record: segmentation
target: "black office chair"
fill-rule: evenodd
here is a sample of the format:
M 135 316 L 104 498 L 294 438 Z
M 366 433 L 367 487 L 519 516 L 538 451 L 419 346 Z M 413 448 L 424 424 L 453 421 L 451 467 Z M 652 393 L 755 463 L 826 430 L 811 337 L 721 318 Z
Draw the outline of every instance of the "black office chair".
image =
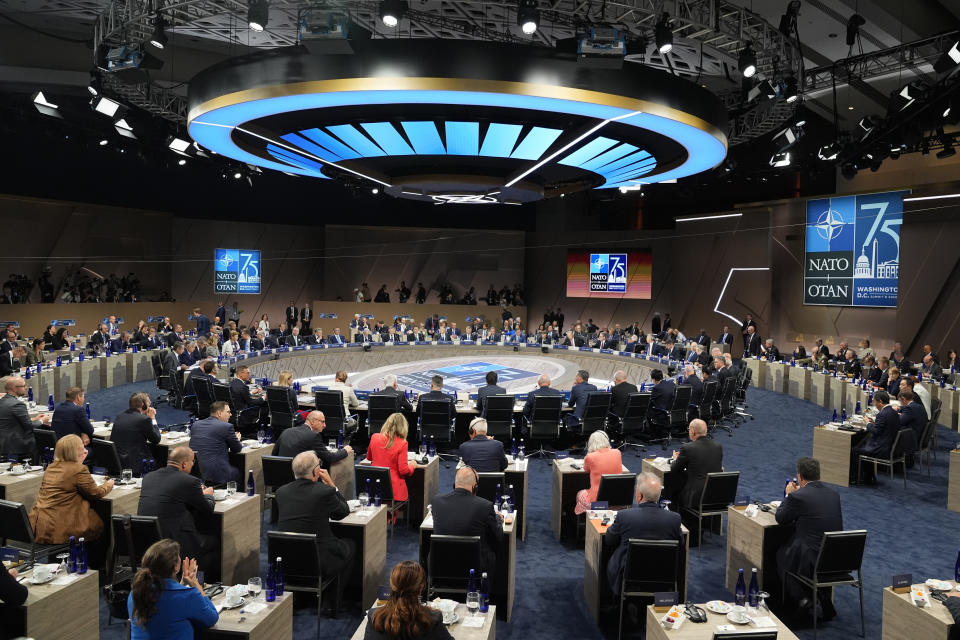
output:
M 143 555 L 150 546 L 163 538 L 158 517 L 126 514 L 114 514 L 110 521 L 111 533 L 110 551 L 107 556 L 107 575 L 109 579 L 109 585 L 114 586 L 133 577 L 140 565 Z M 124 558 L 125 562 L 120 561 Z
M 238 409 L 240 402 L 228 385 L 225 385 L 230 396 L 231 417 L 230 420 L 241 434 L 244 439 L 252 439 L 257 437 L 257 434 L 260 429 L 260 419 L 262 415 L 262 405 L 254 405 L 248 406 L 242 410 Z
M 146 443 L 151 456 L 155 463 L 155 468 L 159 469 L 166 466 L 170 450 L 168 446 L 161 444 L 148 443 Z
M 68 544 L 45 545 L 36 542 L 34 531 L 30 523 L 26 509 L 22 503 L 0 499 L 0 542 L 4 546 L 14 547 L 26 555 L 25 562 L 30 565 L 42 558 L 48 559 L 68 549 Z
M 859 593 L 861 632 L 861 637 L 865 636 L 863 601 L 863 581 L 861 568 L 867 534 L 866 530 L 824 532 L 812 577 L 800 575 L 790 571 L 786 572 L 786 578 L 791 577 L 812 590 L 813 603 L 817 603 L 818 588 L 848 585 L 856 587 Z M 817 628 L 816 605 L 813 609 L 814 640 L 817 636 Z M 784 599 L 787 590 L 782 589 Z
M 440 596 L 460 601 L 465 601 L 470 569 L 474 569 L 477 577 L 482 571 L 481 536 L 432 535 L 430 539 L 430 549 L 428 557 L 427 578 L 427 600 Z
M 619 425 L 616 432 L 617 436 L 622 439 L 622 443 L 616 448 L 636 447 L 638 456 L 646 449 L 645 445 L 629 442 L 631 436 L 637 437 L 648 432 L 649 427 L 647 419 L 651 393 L 638 393 L 629 394 L 624 415 L 619 417 Z
M 612 398 L 611 392 L 590 392 L 587 396 L 586 406 L 583 414 L 579 421 L 574 427 L 581 436 L 588 436 L 595 431 L 606 429 L 609 417 L 609 410 Z
M 173 386 L 172 380 L 173 374 L 164 370 L 161 356 L 165 350 L 162 350 L 157 353 L 151 354 L 151 364 L 155 378 L 156 388 L 167 393 L 155 399 L 154 404 L 169 403 L 171 399 L 171 394 Z
M 225 402 L 230 406 L 233 412 L 234 407 L 230 392 L 229 385 L 225 383 L 212 383 L 215 400 Z
M 122 465 L 114 442 L 97 438 L 92 438 L 89 446 L 90 450 L 89 460 L 84 461 L 90 466 L 96 466 L 105 468 L 107 475 L 117 477 L 121 476 Z
M 450 401 L 442 400 L 427 400 L 421 399 L 418 404 L 418 416 L 419 422 L 418 426 L 421 442 L 427 442 L 431 437 L 438 446 L 438 454 L 450 458 L 457 458 L 448 454 L 439 454 L 439 445 L 451 446 L 454 436 L 454 424 L 450 418 Z
M 493 395 L 486 398 L 486 409 L 487 435 L 505 442 L 509 442 L 513 436 L 514 422 L 514 397 L 510 395 Z
M 718 397 L 711 407 L 711 417 L 714 421 L 714 428 L 726 430 L 731 436 L 733 432 L 731 427 L 735 427 L 739 426 L 733 397 L 736 389 L 736 380 L 732 375 L 725 379 Z M 724 423 L 730 422 L 730 426 Z
M 323 591 L 338 581 L 338 575 L 323 577 L 321 560 L 315 534 L 310 534 L 274 531 L 268 531 L 268 558 L 283 557 L 283 562 L 285 589 L 294 592 L 304 592 L 316 594 L 317 600 L 317 639 L 321 638 L 321 625 L 320 620 L 323 609 Z M 335 602 L 334 611 L 338 610 L 340 602 Z
M 902 465 L 904 488 L 907 488 L 906 477 L 907 473 L 906 462 L 906 452 L 916 449 L 916 434 L 911 428 L 899 429 L 894 439 L 889 457 L 870 456 L 861 454 L 858 459 L 857 472 L 858 481 L 862 481 L 862 462 L 873 463 L 875 478 L 877 466 L 883 466 L 889 469 L 890 478 L 893 479 L 893 467 L 897 464 Z
M 744 418 L 749 417 L 752 421 L 755 417 L 746 410 L 747 406 L 746 401 L 746 393 L 752 381 L 753 374 L 753 370 L 743 363 L 740 370 L 740 374 L 737 378 L 736 392 L 734 396 L 735 412 L 737 416 Z
M 33 432 L 36 446 L 39 453 L 43 453 L 45 448 L 49 448 L 51 452 L 55 449 L 57 439 L 54 430 L 35 428 Z
M 195 378 L 192 374 L 190 379 L 197 398 L 197 402 L 196 415 L 198 419 L 204 419 L 210 416 L 210 404 L 215 401 L 213 388 L 213 384 L 208 378 Z
M 629 473 L 621 474 L 602 474 L 596 500 L 608 502 L 608 508 L 617 510 L 630 507 L 633 503 L 636 475 Z
M 506 486 L 505 475 L 503 472 L 483 472 L 477 474 L 478 480 L 476 495 L 492 502 L 496 505 L 496 492 L 498 484 L 504 491 Z
M 392 536 L 394 525 L 397 519 L 397 513 L 406 512 L 407 501 L 394 500 L 391 477 L 389 468 L 357 464 L 355 468 L 355 478 L 357 495 L 366 490 L 368 478 L 371 491 L 375 488 L 379 479 L 381 494 L 381 503 L 388 508 L 388 519 L 390 523 L 390 531 Z M 373 502 L 373 494 L 368 491 L 371 505 Z
M 289 387 L 282 387 L 271 385 L 265 388 L 267 404 L 270 416 L 270 425 L 275 443 L 285 429 L 295 426 L 299 423 L 297 410 L 298 406 L 292 402 L 289 392 Z
M 651 424 L 659 428 L 662 437 L 650 440 L 652 442 L 660 442 L 665 449 L 675 437 L 681 437 L 687 433 L 689 424 L 688 412 L 692 390 L 691 385 L 676 385 L 671 407 L 667 410 L 651 407 L 649 417 Z
M 934 438 L 937 427 L 937 423 L 936 418 L 931 418 L 925 427 L 917 447 L 916 456 L 921 471 L 922 473 L 924 462 L 926 462 L 928 477 L 930 474 L 930 457 L 932 453 L 935 456 Z
M 189 392 L 185 389 L 184 378 L 184 372 L 180 370 L 172 372 L 171 379 L 171 385 L 172 403 L 175 408 L 186 411 L 195 415 L 197 408 L 197 398 L 195 394 Z
M 347 415 L 343 402 L 343 392 L 337 389 L 329 390 L 314 392 L 316 410 L 324 412 L 327 428 L 332 431 L 343 431 L 345 441 L 349 441 L 356 429 L 357 421 L 357 415 Z
M 719 389 L 719 380 L 709 380 L 703 384 L 703 392 L 700 403 L 695 407 L 694 412 L 697 418 L 704 420 L 707 424 L 711 432 L 715 430 L 715 422 L 712 416 L 712 408 L 717 396 Z M 728 434 L 731 438 L 733 433 L 728 431 Z
M 624 605 L 628 597 L 649 597 L 658 592 L 679 592 L 681 557 L 680 543 L 675 540 L 647 540 L 630 538 L 628 544 L 620 590 L 619 607 L 618 639 L 622 637 Z
M 386 420 L 394 413 L 400 412 L 400 401 L 399 396 L 389 394 L 373 394 L 368 397 L 367 430 L 368 439 L 375 433 L 379 433 Z
M 931 404 L 930 411 L 931 421 L 935 427 L 932 430 L 932 444 L 929 451 L 936 460 L 937 432 L 936 426 L 938 423 L 942 408 L 942 400 L 938 398 L 931 398 Z
M 736 472 L 718 472 L 708 473 L 704 485 L 698 504 L 694 507 L 686 507 L 681 504 L 681 513 L 688 513 L 696 517 L 698 522 L 698 553 L 702 546 L 703 521 L 704 517 L 718 516 L 723 517 L 727 512 L 727 507 L 735 502 L 740 473 Z
M 537 450 L 527 454 L 527 458 L 539 456 L 548 457 L 552 456 L 554 452 L 543 447 L 543 443 L 557 441 L 559 437 L 562 408 L 564 399 L 562 395 L 532 395 L 533 401 L 531 413 L 529 417 L 524 416 L 528 431 L 527 436 L 533 444 L 538 445 Z
M 264 483 L 264 498 L 271 501 L 271 524 L 278 521 L 278 510 L 276 505 L 275 496 L 276 489 L 295 480 L 292 468 L 292 462 L 293 458 L 277 456 L 262 456 L 262 468 Z

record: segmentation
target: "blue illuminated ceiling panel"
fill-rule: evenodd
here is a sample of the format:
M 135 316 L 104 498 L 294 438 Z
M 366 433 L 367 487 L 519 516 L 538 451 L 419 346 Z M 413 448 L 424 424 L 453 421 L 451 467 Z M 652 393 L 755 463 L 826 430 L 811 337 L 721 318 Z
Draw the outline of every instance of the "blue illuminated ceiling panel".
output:
M 346 159 L 351 159 L 361 157 L 358 153 L 329 134 L 317 128 L 305 130 L 300 132 L 302 135 Z
M 366 123 L 360 124 L 363 128 L 372 139 L 389 155 L 412 155 L 414 152 L 404 139 L 391 123 L 387 122 L 380 122 L 378 123 Z
M 626 143 L 622 143 L 611 149 L 580 165 L 581 168 L 585 170 L 594 171 L 599 168 L 637 150 L 637 146 Z
M 356 150 L 362 157 L 386 156 L 387 154 L 362 133 L 352 125 L 327 126 L 328 131 L 342 140 Z
M 454 155 L 478 155 L 479 151 L 479 122 L 446 122 L 445 129 L 447 148 L 447 153 Z
M 426 155 L 443 155 L 447 153 L 442 141 L 436 125 L 433 121 L 405 122 L 401 123 L 406 134 L 417 154 Z
M 323 178 L 329 177 L 321 173 L 322 164 L 283 149 L 272 144 L 268 144 L 266 148 L 269 153 L 275 158 L 284 162 L 292 164 L 308 171 L 312 176 Z
M 649 153 L 643 150 L 635 152 L 602 166 L 598 170 L 598 172 L 608 174 L 620 168 L 651 157 Z
M 540 127 L 533 127 L 515 149 L 511 155 L 512 158 L 530 160 L 538 160 L 544 153 L 562 133 L 563 130 Z
M 307 152 L 327 161 L 336 162 L 342 159 L 342 158 L 329 150 L 314 143 L 297 134 L 289 134 L 282 136 L 284 140 L 294 146 L 302 149 Z
M 618 141 L 603 137 L 598 137 L 579 148 L 558 162 L 561 164 L 578 167 L 587 162 L 599 154 L 616 145 Z
M 480 150 L 479 155 L 483 156 L 502 157 L 508 157 L 511 153 L 522 129 L 522 125 L 495 123 L 491 123 L 488 128 Z

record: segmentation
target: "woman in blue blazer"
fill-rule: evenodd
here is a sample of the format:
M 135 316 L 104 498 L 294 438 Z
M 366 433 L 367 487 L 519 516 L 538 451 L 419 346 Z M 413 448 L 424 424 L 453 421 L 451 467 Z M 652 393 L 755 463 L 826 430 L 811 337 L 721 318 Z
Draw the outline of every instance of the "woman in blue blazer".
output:
M 185 557 L 181 563 L 179 543 L 170 539 L 164 539 L 150 546 L 145 553 L 140 568 L 134 578 L 128 602 L 132 629 L 131 640 L 194 640 L 194 627 L 206 628 L 215 624 L 219 618 L 216 608 L 204 594 L 196 578 L 197 566 L 196 560 Z M 182 568 L 182 575 L 179 584 L 175 578 Z

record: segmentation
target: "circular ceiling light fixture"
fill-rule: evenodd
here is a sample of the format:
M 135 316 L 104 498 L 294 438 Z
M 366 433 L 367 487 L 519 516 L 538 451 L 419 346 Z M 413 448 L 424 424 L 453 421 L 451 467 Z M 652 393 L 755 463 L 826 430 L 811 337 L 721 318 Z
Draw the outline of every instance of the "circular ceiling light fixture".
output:
M 655 40 L 657 49 L 660 54 L 666 54 L 672 50 L 674 37 L 672 26 L 668 13 L 664 12 L 655 27 Z
M 248 9 L 248 25 L 250 29 L 256 32 L 263 32 L 268 23 L 269 17 L 269 0 L 249 0 Z
M 739 56 L 738 65 L 744 78 L 750 78 L 754 76 L 757 70 L 756 64 L 757 60 L 756 55 L 752 48 L 751 44 L 747 43 L 746 47 L 740 52 Z
M 188 132 L 202 147 L 242 163 L 292 174 L 366 184 L 390 196 L 443 204 L 517 204 L 587 189 L 624 187 L 673 180 L 705 171 L 723 162 L 727 149 L 725 109 L 715 95 L 690 82 L 634 64 L 617 69 L 592 69 L 586 76 L 576 60 L 560 55 L 544 55 L 542 48 L 475 41 L 384 39 L 355 43 L 356 55 L 314 55 L 304 52 L 251 56 L 230 60 L 198 74 L 190 83 Z
M 519 0 L 517 19 L 517 23 L 521 28 L 522 32 L 527 35 L 531 35 L 535 33 L 539 27 L 540 17 L 540 12 L 537 5 L 537 0 Z
M 168 37 L 165 31 L 165 22 L 160 12 L 157 12 L 155 17 L 153 34 L 150 39 L 150 44 L 156 48 L 163 50 L 168 41 Z
M 380 9 L 379 14 L 381 20 L 386 27 L 391 28 L 397 27 L 400 21 L 406 12 L 408 5 L 405 0 L 382 0 L 380 4 Z

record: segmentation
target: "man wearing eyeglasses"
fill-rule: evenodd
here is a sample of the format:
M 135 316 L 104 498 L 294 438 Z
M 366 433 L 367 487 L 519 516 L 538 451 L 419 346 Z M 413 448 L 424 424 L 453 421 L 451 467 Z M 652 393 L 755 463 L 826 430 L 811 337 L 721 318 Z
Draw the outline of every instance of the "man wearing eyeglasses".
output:
M 28 414 L 27 405 L 18 399 L 27 395 L 27 386 L 24 379 L 17 376 L 6 377 L 4 387 L 6 394 L 0 400 L 0 451 L 9 456 L 26 457 L 33 456 L 36 447 L 33 430 L 47 426 L 50 420 L 50 415 L 43 415 L 40 421 L 31 421 Z
M 478 482 L 477 472 L 469 466 L 463 466 L 456 474 L 454 492 L 433 496 L 432 509 L 434 520 L 434 535 L 480 536 L 483 566 L 481 570 L 487 572 L 490 584 L 495 584 L 496 552 L 500 545 L 504 535 L 500 517 L 494 510 L 492 502 L 475 495 Z

